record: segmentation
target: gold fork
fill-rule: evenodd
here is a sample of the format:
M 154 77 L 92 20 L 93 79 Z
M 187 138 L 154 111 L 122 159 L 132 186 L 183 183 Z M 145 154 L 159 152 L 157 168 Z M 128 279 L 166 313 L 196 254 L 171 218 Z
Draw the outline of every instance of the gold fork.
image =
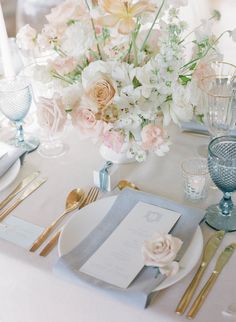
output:
M 59 229 L 53 236 L 47 244 L 42 250 L 40 253 L 40 256 L 46 257 L 52 250 L 56 246 L 61 233 L 61 229 Z M 80 205 L 79 208 L 80 209 L 93 202 L 97 199 L 99 193 L 99 189 L 96 187 L 92 187 L 89 191 L 87 195 Z

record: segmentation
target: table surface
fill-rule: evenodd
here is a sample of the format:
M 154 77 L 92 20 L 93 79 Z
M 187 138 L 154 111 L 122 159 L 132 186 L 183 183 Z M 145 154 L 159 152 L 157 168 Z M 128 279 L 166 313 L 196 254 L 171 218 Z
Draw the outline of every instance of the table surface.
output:
M 173 312 L 185 289 L 194 275 L 196 268 L 186 277 L 171 287 L 158 293 L 151 306 L 145 310 L 119 301 L 108 295 L 89 287 L 75 285 L 55 276 L 52 271 L 58 258 L 57 249 L 44 259 L 36 253 L 32 253 L 4 240 L 0 240 L 0 265 L 1 269 L 0 286 L 0 300 L 1 304 L 0 321 L 9 322 L 60 322 L 64 321 L 77 322 L 137 322 L 137 320 L 148 322 L 170 322 L 187 320 L 185 316 L 180 317 Z M 18 177 L 11 186 L 0 194 L 1 199 L 8 194 L 19 181 L 34 170 L 40 170 L 42 175 L 48 177 L 48 181 L 39 189 L 14 210 L 11 214 L 33 223 L 45 227 L 63 211 L 67 193 L 75 187 L 82 187 L 87 190 L 93 185 L 92 170 L 100 166 L 102 162 L 98 145 L 94 145 L 89 141 L 80 141 L 76 131 L 69 128 L 64 135 L 64 139 L 69 149 L 66 155 L 59 158 L 51 159 L 42 158 L 36 151 L 28 155 Z M 120 166 L 121 178 L 132 181 L 145 191 L 172 199 L 178 202 L 196 207 L 205 208 L 210 204 L 218 202 L 222 194 L 218 191 L 210 188 L 208 197 L 200 202 L 193 202 L 186 200 L 184 196 L 180 165 L 183 159 L 198 156 L 197 149 L 200 145 L 208 143 L 208 138 L 200 137 L 182 133 L 179 128 L 173 126 L 170 130 L 172 141 L 171 150 L 165 157 L 158 157 L 150 154 L 147 162 L 141 164 L 135 163 Z M 223 316 L 222 311 L 230 304 L 236 301 L 236 282 L 235 277 L 236 255 L 234 255 L 224 269 L 195 320 L 199 322 L 216 322 L 231 321 L 236 319 Z M 229 233 L 225 238 L 217 254 L 227 245 L 236 240 L 236 233 Z M 204 224 L 201 227 L 205 241 L 213 231 Z M 207 280 L 216 260 L 213 260 L 206 272 L 200 286 Z M 0 135 L 2 141 L 8 136 L 6 128 L 2 127 Z M 116 189 L 112 194 L 119 193 Z M 105 193 L 99 197 L 106 197 Z

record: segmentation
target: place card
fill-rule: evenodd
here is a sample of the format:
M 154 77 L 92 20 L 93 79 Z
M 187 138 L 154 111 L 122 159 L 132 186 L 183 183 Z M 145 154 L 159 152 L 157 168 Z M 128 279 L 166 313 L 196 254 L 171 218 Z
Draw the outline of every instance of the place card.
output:
M 13 243 L 26 249 L 28 249 L 32 246 L 33 242 L 37 239 L 44 229 L 43 227 L 40 227 L 17 217 L 13 216 L 9 216 L 4 220 L 5 221 L 0 223 L 0 238 L 2 238 Z
M 84 264 L 79 270 L 81 272 L 113 285 L 123 288 L 127 288 L 144 266 L 141 251 L 144 240 L 149 239 L 155 232 L 168 233 L 175 224 L 181 215 L 176 212 L 156 206 L 141 202 L 139 202 L 128 214 L 108 238 Z

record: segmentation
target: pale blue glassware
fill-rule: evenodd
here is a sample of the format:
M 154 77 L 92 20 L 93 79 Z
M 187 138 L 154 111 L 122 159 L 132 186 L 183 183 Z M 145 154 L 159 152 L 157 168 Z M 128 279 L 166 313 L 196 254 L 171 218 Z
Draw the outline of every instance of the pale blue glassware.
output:
M 23 126 L 23 121 L 29 110 L 31 105 L 32 100 L 31 87 L 28 81 L 22 78 L 17 78 L 14 80 L 10 80 L 2 79 L 0 82 L 0 109 L 3 114 L 11 121 L 15 124 L 16 128 L 16 135 L 9 143 L 16 146 L 24 149 L 25 151 L 30 152 L 36 149 L 39 145 L 39 141 L 37 138 L 31 137 L 25 140 Z
M 208 166 L 210 175 L 213 181 L 218 188 L 222 191 L 224 195 L 219 204 L 210 206 L 206 211 L 205 221 L 208 225 L 217 230 L 223 230 L 229 232 L 236 231 L 236 207 L 233 203 L 231 196 L 232 192 L 236 191 L 236 137 L 230 136 L 221 136 L 223 137 L 216 138 L 211 141 L 208 147 Z

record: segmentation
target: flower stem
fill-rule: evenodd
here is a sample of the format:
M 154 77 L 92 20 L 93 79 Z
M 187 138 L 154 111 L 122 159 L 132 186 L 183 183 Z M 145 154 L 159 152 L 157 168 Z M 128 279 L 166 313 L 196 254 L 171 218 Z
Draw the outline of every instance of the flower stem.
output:
M 190 32 L 181 40 L 179 41 L 178 45 L 179 45 L 184 42 L 187 38 L 197 30 L 203 26 L 204 22 L 200 24 Z M 215 18 L 216 16 L 214 15 L 212 16 L 208 19 L 209 21 Z
M 204 54 L 201 55 L 201 56 L 194 59 L 182 66 L 181 69 L 188 67 L 188 66 L 193 64 L 194 63 L 198 61 L 207 55 L 209 51 L 213 48 L 216 43 L 217 45 L 217 43 L 224 34 L 230 32 L 230 30 L 225 30 L 227 31 L 222 32 L 219 37 L 215 40 L 213 44 L 208 47 Z
M 102 58 L 102 56 L 99 44 L 97 35 L 95 26 L 93 18 L 91 16 L 90 20 L 91 18 L 92 29 L 93 27 L 94 34 L 96 41 L 97 45 L 96 43 L 98 53 L 101 60 Z M 84 0 L 87 7 L 90 13 L 90 7 L 87 0 Z
M 141 53 L 144 49 L 147 41 L 156 22 L 157 18 L 158 18 L 161 11 L 164 5 L 165 1 L 166 0 L 163 0 L 159 9 L 151 26 L 147 34 L 143 43 L 141 47 L 141 51 L 140 49 Z

